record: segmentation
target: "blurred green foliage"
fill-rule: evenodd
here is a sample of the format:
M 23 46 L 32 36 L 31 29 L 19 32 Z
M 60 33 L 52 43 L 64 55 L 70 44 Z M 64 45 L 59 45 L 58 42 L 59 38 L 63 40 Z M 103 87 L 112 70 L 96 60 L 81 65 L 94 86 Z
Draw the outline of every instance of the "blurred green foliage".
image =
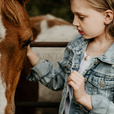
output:
M 28 14 L 30 17 L 43 15 L 47 14 L 51 14 L 57 17 L 63 18 L 64 19 L 70 22 L 72 22 L 73 18 L 73 15 L 70 9 L 70 7 L 67 1 L 68 0 L 30 0 L 28 4 L 27 5 L 26 9 L 27 9 Z

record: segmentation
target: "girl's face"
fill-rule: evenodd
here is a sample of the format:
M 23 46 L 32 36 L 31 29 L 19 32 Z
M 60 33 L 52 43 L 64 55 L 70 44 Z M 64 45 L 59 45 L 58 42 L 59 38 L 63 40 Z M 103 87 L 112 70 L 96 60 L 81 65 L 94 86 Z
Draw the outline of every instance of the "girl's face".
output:
M 73 25 L 77 27 L 77 29 L 82 36 L 86 39 L 94 38 L 99 37 L 97 38 L 102 37 L 103 37 L 105 33 L 105 29 L 104 18 L 104 16 L 105 18 L 104 13 L 99 12 L 95 10 L 91 7 L 90 7 L 89 3 L 85 0 L 71 0 L 71 9 L 74 15 Z

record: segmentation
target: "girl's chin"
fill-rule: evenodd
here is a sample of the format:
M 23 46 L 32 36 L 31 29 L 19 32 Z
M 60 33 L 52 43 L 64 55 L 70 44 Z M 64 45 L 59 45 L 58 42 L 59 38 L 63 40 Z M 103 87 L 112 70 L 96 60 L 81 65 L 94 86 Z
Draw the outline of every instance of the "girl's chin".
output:
M 82 37 L 85 39 L 91 39 L 93 38 L 84 34 L 82 34 Z

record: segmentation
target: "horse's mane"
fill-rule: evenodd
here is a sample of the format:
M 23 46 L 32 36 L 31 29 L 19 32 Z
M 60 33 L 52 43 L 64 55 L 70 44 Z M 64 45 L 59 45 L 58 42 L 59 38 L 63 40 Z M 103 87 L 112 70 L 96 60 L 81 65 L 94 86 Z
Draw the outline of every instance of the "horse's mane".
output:
M 23 7 L 25 7 L 25 4 L 30 0 L 1 0 L 1 1 L 0 5 L 1 3 L 0 8 L 0 13 L 2 13 L 4 15 L 11 21 L 15 24 L 20 24 L 21 26 L 22 22 L 23 19 L 24 17 L 22 12 L 21 14 L 20 5 Z

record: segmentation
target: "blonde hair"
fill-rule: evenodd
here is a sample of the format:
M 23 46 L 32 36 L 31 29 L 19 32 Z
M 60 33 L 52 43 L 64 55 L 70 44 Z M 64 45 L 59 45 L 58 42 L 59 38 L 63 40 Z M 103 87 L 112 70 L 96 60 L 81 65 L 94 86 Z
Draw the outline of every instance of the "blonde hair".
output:
M 103 12 L 107 10 L 112 10 L 114 15 L 114 0 L 87 0 L 93 9 L 94 8 L 96 11 Z M 112 22 L 108 25 L 106 27 L 106 32 L 109 33 L 110 36 L 113 37 L 114 37 L 114 16 Z

